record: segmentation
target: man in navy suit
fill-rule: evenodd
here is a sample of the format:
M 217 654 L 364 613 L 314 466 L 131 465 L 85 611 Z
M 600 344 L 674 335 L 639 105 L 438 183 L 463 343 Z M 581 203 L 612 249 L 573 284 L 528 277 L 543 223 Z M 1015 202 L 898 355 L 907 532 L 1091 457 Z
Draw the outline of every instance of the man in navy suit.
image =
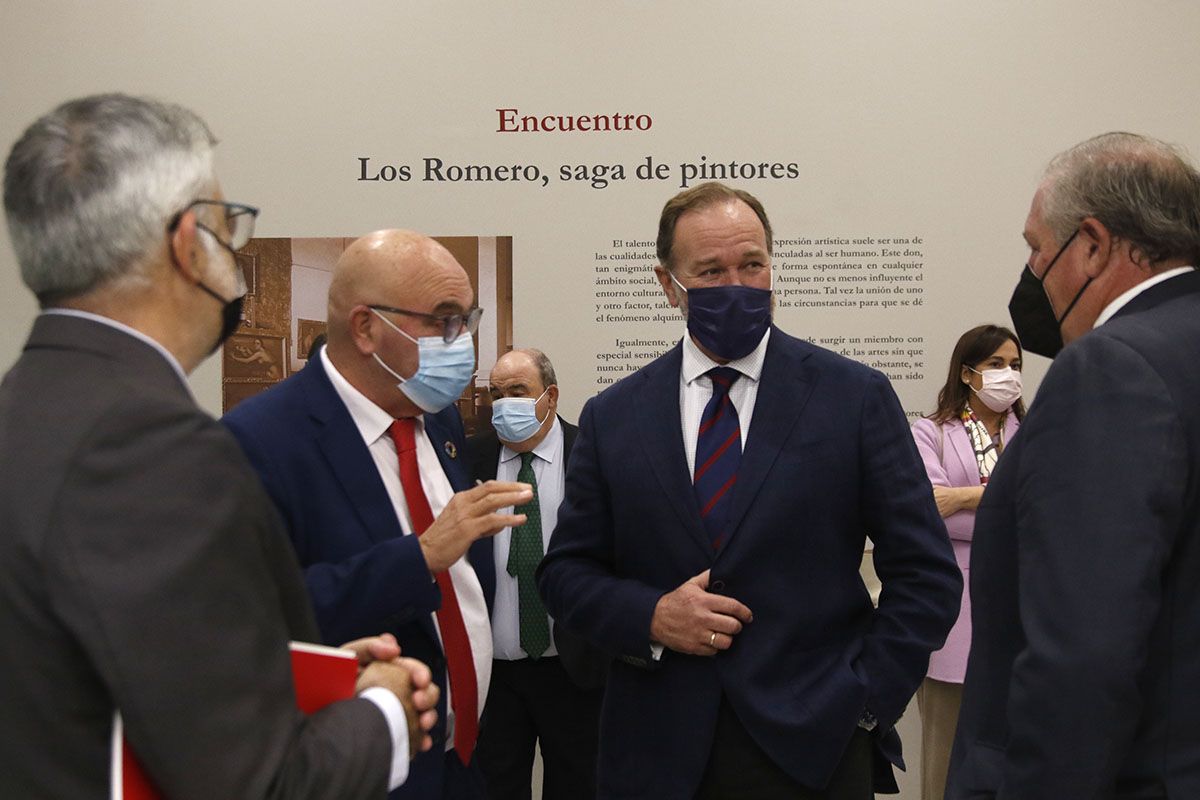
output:
M 1200 591 L 1200 310 L 1200 172 L 1173 147 L 1147 137 L 1115 132 L 1084 141 L 1053 159 L 1033 199 L 1023 234 L 1032 252 L 1009 308 L 1025 349 L 1055 358 L 1020 432 L 993 472 L 977 513 L 971 568 L 973 640 L 947 790 L 947 798 L 1200 798 L 1200 692 Z
M 492 658 L 489 611 L 495 585 L 490 535 L 525 520 L 525 515 L 495 512 L 530 500 L 533 493 L 524 484 L 491 482 L 473 487 L 465 464 L 463 424 L 453 404 L 474 374 L 474 334 L 480 314 L 466 273 L 449 252 L 434 240 L 411 232 L 391 230 L 374 233 L 353 242 L 338 261 L 329 291 L 328 343 L 302 371 L 263 394 L 242 403 L 225 418 L 282 514 L 306 577 L 323 638 L 333 643 L 358 638 L 347 631 L 393 631 L 405 654 L 425 660 L 450 698 L 441 700 L 433 750 L 414 758 L 408 781 L 393 797 L 483 798 L 483 779 L 473 756 L 479 713 L 486 699 Z
M 659 225 L 657 274 L 669 301 L 687 313 L 687 334 L 676 348 L 592 399 L 583 410 L 558 524 L 538 577 L 546 607 L 556 621 L 619 657 L 611 669 L 602 714 L 598 796 L 608 798 L 871 798 L 874 788 L 896 790 L 887 759 L 899 764 L 899 742 L 893 727 L 925 673 L 929 653 L 941 645 L 957 614 L 962 580 L 903 412 L 884 375 L 771 327 L 771 235 L 766 213 L 753 195 L 710 182 L 686 191 L 667 202 Z M 872 537 L 883 591 L 876 611 L 858 573 L 866 534 Z

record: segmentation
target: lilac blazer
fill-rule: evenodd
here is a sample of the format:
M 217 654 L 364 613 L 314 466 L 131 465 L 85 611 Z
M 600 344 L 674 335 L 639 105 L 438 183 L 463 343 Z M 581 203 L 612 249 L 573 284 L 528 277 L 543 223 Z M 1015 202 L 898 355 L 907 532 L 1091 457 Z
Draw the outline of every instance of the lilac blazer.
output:
M 921 417 L 912 426 L 912 431 L 930 481 L 934 486 L 965 487 L 979 486 L 978 467 L 965 427 L 958 419 L 942 425 Z M 971 609 L 969 593 L 969 576 L 970 549 L 975 520 L 975 510 L 962 510 L 944 519 L 958 565 L 963 574 L 963 593 L 959 616 L 942 649 L 931 654 L 928 672 L 929 677 L 946 682 L 963 683 L 971 639 Z M 1009 414 L 1006 419 L 1004 437 L 1005 449 L 1010 444 L 1020 425 L 1014 414 Z

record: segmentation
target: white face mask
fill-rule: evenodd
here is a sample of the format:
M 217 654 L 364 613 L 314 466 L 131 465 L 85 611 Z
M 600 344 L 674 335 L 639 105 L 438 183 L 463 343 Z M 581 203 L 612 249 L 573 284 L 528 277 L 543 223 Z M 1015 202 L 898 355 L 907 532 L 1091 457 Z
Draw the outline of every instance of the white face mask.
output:
M 1022 393 L 1021 373 L 1009 367 L 981 371 L 968 367 L 966 368 L 982 376 L 982 387 L 977 391 L 971 388 L 989 410 L 999 413 L 1007 410 L 1019 399 Z

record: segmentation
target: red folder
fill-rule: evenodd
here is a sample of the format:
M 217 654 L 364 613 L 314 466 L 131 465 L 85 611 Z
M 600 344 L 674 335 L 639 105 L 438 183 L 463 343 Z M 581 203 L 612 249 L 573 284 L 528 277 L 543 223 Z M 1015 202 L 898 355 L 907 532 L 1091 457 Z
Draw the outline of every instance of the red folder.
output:
M 348 650 L 301 642 L 289 642 L 297 706 L 303 713 L 310 714 L 334 702 L 353 697 L 358 673 L 358 663 L 355 654 Z M 118 711 L 114 720 L 112 744 L 112 785 L 111 800 L 163 800 L 164 796 L 153 784 L 124 739 L 122 721 Z

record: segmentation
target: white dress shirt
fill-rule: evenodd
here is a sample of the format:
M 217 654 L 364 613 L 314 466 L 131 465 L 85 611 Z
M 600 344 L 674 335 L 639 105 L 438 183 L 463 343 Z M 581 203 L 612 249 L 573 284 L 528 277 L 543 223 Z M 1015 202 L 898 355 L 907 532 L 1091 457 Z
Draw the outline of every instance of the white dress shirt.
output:
M 393 418 L 350 384 L 337 370 L 322 347 L 320 357 L 333 386 L 349 412 L 373 459 L 405 535 L 412 535 L 412 526 L 399 475 L 398 455 L 389 431 Z M 464 555 L 450 567 L 449 571 L 470 643 L 478 686 L 478 712 L 483 710 L 490 682 L 492 649 L 491 630 L 483 591 L 477 575 Z M 423 425 L 423 416 L 417 416 L 414 428 L 418 465 L 423 488 L 435 519 L 440 515 L 454 493 Z M 450 701 L 450 686 L 441 687 L 447 698 L 447 750 L 452 749 L 454 715 Z M 436 613 L 431 615 L 436 629 Z
M 705 406 L 712 397 L 712 380 L 704 373 L 715 367 L 724 366 L 737 370 L 741 376 L 733 383 L 728 395 L 737 412 L 743 450 L 747 441 L 770 332 L 769 327 L 755 349 L 742 358 L 720 365 L 705 355 L 686 333 L 683 339 L 682 365 L 680 376 L 680 402 L 682 433 L 690 476 L 694 474 L 699 428 Z
M 512 534 L 511 526 L 493 537 L 496 569 L 496 594 L 493 608 L 492 629 L 496 658 L 503 660 L 520 660 L 527 657 L 519 642 L 518 581 L 507 570 Z M 564 434 L 556 417 L 546 436 L 533 451 L 532 467 L 537 485 L 537 493 L 542 525 L 543 553 L 546 548 L 557 521 L 557 513 L 564 494 Z M 521 464 L 520 455 L 502 443 L 497 466 L 497 481 L 516 481 Z M 557 656 L 557 650 L 553 640 L 543 656 Z M 510 507 L 497 512 L 502 514 L 513 513 Z
M 1181 274 L 1196 270 L 1191 265 L 1167 270 L 1139 283 L 1120 295 L 1108 304 L 1098 316 L 1093 326 L 1095 328 L 1110 320 L 1118 311 L 1143 292 L 1155 285 Z

